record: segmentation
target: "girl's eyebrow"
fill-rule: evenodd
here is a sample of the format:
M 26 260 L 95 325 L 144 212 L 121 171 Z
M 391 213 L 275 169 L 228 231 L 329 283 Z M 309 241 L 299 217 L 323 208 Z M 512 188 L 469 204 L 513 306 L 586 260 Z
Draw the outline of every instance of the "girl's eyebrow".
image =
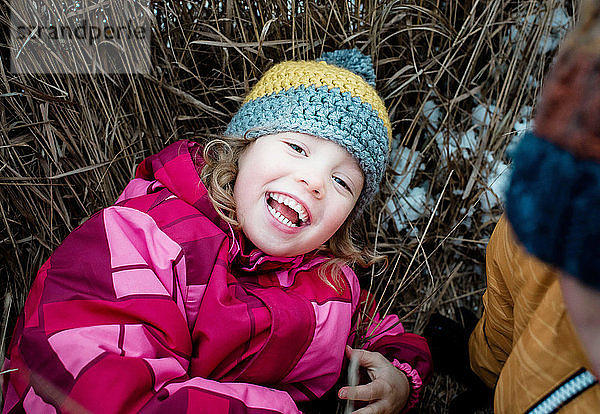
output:
M 300 143 L 304 145 L 308 148 L 313 147 L 311 146 L 316 145 L 313 142 L 301 135 L 299 136 L 285 135 L 282 139 L 289 141 Z

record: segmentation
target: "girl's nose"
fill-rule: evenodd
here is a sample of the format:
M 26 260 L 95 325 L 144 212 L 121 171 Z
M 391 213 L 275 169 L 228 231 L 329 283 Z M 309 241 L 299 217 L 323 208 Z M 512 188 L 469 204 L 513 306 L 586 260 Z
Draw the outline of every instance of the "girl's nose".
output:
M 324 191 L 323 180 L 314 176 L 306 177 L 299 180 L 306 185 L 307 190 L 311 195 L 317 199 L 320 199 L 324 195 Z

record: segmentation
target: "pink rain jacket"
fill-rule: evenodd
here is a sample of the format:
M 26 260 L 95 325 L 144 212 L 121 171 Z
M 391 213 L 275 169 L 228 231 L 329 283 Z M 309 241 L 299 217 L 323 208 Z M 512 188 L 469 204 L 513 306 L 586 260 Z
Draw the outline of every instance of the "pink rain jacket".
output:
M 361 298 L 357 277 L 348 267 L 344 267 L 345 286 L 341 294 L 318 278 L 317 270 L 326 258 L 314 253 L 291 258 L 271 257 L 258 250 L 243 254 L 237 234 L 215 213 L 198 173 L 203 164 L 199 144 L 181 140 L 145 160 L 114 206 L 99 211 L 67 237 L 39 271 L 18 322 L 4 369 L 16 369 L 4 376 L 4 412 L 82 412 L 105 413 L 147 412 L 174 413 L 299 413 L 296 402 L 318 399 L 336 383 L 341 371 L 345 345 L 352 342 Z M 405 332 L 395 315 L 380 320 L 375 314 L 367 349 L 381 352 L 406 373 L 411 383 L 410 406 L 416 403 L 422 382 L 431 376 L 431 357 L 424 338 Z

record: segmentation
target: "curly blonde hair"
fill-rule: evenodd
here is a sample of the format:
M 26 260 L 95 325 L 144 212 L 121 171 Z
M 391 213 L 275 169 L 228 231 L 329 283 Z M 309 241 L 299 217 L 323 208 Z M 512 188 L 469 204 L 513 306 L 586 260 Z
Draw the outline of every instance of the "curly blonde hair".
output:
M 201 179 L 207 189 L 209 198 L 220 217 L 237 229 L 242 228 L 236 217 L 236 205 L 233 192 L 234 186 L 238 171 L 238 161 L 241 155 L 256 138 L 222 136 L 221 138 L 210 140 L 204 148 L 203 153 L 205 165 L 200 174 Z M 332 257 L 324 265 L 319 268 L 319 277 L 339 291 L 344 286 L 341 269 L 345 265 L 357 264 L 362 267 L 367 267 L 386 259 L 385 256 L 377 255 L 365 248 L 359 247 L 354 241 L 352 235 L 353 220 L 349 217 L 340 227 L 329 240 L 316 249 Z

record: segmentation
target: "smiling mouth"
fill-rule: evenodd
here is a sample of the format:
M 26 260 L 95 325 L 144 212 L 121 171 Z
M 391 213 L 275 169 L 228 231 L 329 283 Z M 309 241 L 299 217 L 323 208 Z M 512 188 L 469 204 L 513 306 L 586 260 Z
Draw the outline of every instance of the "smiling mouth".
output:
M 308 214 L 303 206 L 291 197 L 282 194 L 269 192 L 266 196 L 267 198 L 267 207 L 270 212 L 278 221 L 287 226 L 292 228 L 304 226 L 309 224 Z

